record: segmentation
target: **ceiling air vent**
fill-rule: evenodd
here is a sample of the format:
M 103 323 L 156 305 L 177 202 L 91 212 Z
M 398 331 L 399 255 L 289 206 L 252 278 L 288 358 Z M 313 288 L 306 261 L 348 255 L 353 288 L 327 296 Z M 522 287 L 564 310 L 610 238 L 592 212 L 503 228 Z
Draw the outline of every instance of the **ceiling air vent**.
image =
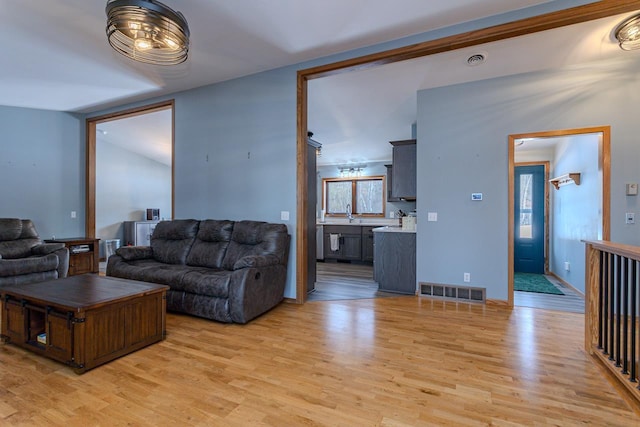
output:
M 477 53 L 468 57 L 467 61 L 466 61 L 468 66 L 476 66 L 481 64 L 485 62 L 486 58 L 486 54 L 484 53 Z

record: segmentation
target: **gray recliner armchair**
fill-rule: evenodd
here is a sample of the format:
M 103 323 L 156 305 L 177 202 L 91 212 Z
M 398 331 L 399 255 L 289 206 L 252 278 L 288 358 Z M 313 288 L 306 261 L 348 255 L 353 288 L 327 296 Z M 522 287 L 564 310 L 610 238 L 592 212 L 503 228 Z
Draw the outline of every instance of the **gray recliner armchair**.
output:
M 38 282 L 66 277 L 69 265 L 69 252 L 63 243 L 43 243 L 38 234 L 31 220 L 24 220 L 13 218 L 0 218 L 0 286 L 9 284 L 14 285 Z

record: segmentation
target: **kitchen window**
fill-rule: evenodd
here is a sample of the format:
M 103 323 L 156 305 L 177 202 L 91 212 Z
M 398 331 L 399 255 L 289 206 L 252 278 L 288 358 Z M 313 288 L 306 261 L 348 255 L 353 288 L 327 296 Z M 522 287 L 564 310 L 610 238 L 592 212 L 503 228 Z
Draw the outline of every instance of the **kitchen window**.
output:
M 370 177 L 340 178 L 323 178 L 323 208 L 328 216 L 343 216 L 347 214 L 347 205 L 349 205 L 352 215 L 358 215 L 376 217 L 384 217 L 385 201 L 385 176 L 372 176 Z

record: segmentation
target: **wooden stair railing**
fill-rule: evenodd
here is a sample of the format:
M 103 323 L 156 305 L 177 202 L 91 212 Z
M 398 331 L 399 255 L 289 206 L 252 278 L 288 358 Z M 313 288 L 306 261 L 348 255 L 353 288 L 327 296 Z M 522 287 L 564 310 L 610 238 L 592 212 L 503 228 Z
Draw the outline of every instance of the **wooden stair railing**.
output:
M 585 350 L 599 360 L 640 405 L 640 386 L 638 368 L 640 361 L 640 328 L 638 323 L 640 314 L 639 302 L 640 292 L 640 247 L 618 244 L 606 241 L 586 241 L 585 309 Z

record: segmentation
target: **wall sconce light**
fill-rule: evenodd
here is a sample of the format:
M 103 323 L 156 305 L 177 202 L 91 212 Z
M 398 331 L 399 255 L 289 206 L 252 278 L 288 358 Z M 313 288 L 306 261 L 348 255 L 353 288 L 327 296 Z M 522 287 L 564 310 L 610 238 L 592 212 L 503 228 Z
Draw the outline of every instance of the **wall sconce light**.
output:
M 625 20 L 616 28 L 614 33 L 616 38 L 618 41 L 620 48 L 626 51 L 640 49 L 640 15 L 635 15 Z

